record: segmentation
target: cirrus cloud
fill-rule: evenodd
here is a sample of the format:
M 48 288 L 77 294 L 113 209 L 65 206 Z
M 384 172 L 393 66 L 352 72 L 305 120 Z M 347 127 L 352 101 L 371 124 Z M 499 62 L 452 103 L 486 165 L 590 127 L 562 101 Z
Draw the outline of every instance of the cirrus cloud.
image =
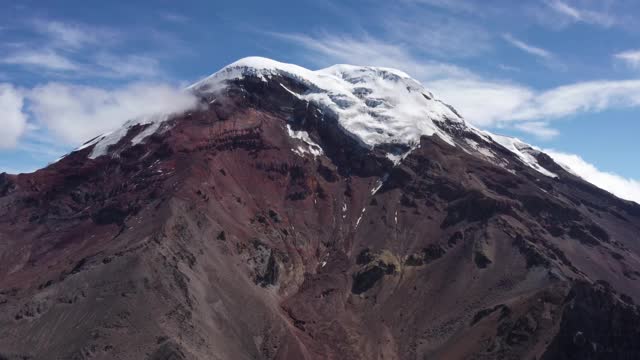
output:
M 582 9 L 560 0 L 545 0 L 545 2 L 548 7 L 572 22 L 580 22 L 588 24 L 596 25 L 607 28 L 617 24 L 618 20 L 617 18 L 605 11 L 601 11 L 589 9 Z M 606 6 L 606 1 L 601 3 Z
M 51 49 L 46 49 L 42 50 L 21 50 L 8 54 L 5 58 L 0 59 L 0 63 L 23 66 L 28 68 L 43 69 L 57 71 L 77 71 L 81 69 L 81 66 L 72 60 L 61 54 Z
M 510 34 L 503 34 L 503 39 L 513 46 L 523 51 L 532 55 L 546 59 L 549 59 L 553 57 L 552 53 L 546 50 L 526 43 L 516 38 Z
M 0 51 L 6 54 L 0 58 L 0 65 L 8 65 L 15 69 L 25 70 L 39 76 L 73 78 L 144 79 L 159 78 L 163 77 L 163 72 L 157 59 L 144 53 L 122 53 L 118 50 L 130 40 L 115 29 L 77 23 L 69 23 L 53 20 L 35 19 L 27 22 L 28 26 L 21 30 L 30 35 L 29 41 L 6 44 L 0 44 Z M 164 47 L 169 45 L 162 39 L 146 39 L 150 42 L 162 42 Z M 157 36 L 155 30 L 152 35 Z

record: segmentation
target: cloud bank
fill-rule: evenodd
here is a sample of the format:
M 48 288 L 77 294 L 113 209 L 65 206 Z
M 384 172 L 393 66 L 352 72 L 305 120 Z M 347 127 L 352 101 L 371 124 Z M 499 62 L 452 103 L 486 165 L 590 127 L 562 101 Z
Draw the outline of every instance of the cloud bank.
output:
M 640 181 L 622 177 L 613 173 L 605 172 L 598 169 L 593 165 L 587 162 L 579 156 L 574 154 L 569 154 L 552 150 L 543 150 L 549 155 L 559 164 L 568 171 L 601 188 L 606 190 L 623 199 L 634 201 L 640 205 Z
M 30 91 L 27 97 L 30 103 L 30 109 L 37 123 L 51 131 L 56 137 L 69 144 L 78 144 L 118 127 L 128 120 L 148 115 L 180 113 L 194 107 L 198 100 L 192 95 L 177 88 L 166 84 L 136 83 L 110 90 L 87 86 L 72 85 L 61 83 L 50 83 L 35 88 Z

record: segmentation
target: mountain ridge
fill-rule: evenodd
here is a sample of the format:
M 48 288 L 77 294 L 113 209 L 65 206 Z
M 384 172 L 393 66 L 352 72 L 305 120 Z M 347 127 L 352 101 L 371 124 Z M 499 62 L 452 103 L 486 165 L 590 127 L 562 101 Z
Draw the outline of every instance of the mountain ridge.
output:
M 311 93 L 297 94 L 281 85 L 295 96 L 314 103 L 321 109 L 330 111 L 334 117 L 338 118 L 344 130 L 369 147 L 385 144 L 398 144 L 410 146 L 422 135 L 430 136 L 437 135 L 453 145 L 454 141 L 433 122 L 457 121 L 466 130 L 486 139 L 490 138 L 514 153 L 528 165 L 548 176 L 556 176 L 538 164 L 533 157 L 520 149 L 537 152 L 541 150 L 518 139 L 495 134 L 480 130 L 467 123 L 453 107 L 436 98 L 417 81 L 402 71 L 390 68 L 339 64 L 313 71 L 298 66 L 260 57 L 247 57 L 232 63 L 211 75 L 187 87 L 187 91 L 193 91 L 197 97 L 222 91 L 226 88 L 228 82 L 241 79 L 246 76 L 254 76 L 265 82 L 271 76 L 281 76 L 301 82 L 305 86 L 312 88 Z M 169 116 L 158 116 L 130 121 L 117 132 L 100 136 L 84 145 L 78 149 L 97 144 L 98 151 L 92 151 L 91 158 L 104 154 L 107 146 L 124 136 L 122 131 L 134 124 L 147 123 L 154 124 L 133 140 L 140 141 L 153 132 L 158 130 L 159 126 Z M 416 92 L 426 98 L 418 96 L 419 100 L 433 103 L 406 103 L 398 99 L 398 95 L 379 90 L 389 87 L 389 83 L 401 81 L 409 93 Z M 404 122 L 386 131 L 387 138 L 366 139 L 384 131 L 379 128 L 372 129 L 370 123 L 383 124 L 394 119 L 401 118 L 414 111 L 416 107 L 429 108 L 414 116 L 411 122 Z M 345 101 L 362 100 L 366 105 L 360 103 L 355 115 L 365 117 L 358 126 L 351 126 L 349 122 L 354 116 L 342 110 Z M 381 104 L 392 110 L 397 109 L 399 114 L 381 115 L 382 119 L 377 119 L 378 115 L 371 111 Z M 387 98 L 366 97 L 373 94 L 382 92 Z M 389 154 L 397 162 L 401 157 L 394 154 Z M 435 110 L 429 109 L 435 105 Z

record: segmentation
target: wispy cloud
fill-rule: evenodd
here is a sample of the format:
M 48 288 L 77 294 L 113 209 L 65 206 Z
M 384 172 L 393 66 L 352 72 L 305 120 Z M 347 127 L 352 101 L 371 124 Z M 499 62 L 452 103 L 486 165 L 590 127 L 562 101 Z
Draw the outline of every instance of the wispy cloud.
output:
M 509 115 L 513 120 L 558 119 L 586 112 L 598 112 L 613 108 L 635 107 L 640 106 L 640 80 L 618 80 L 614 81 L 591 81 L 571 84 L 550 89 L 537 94 L 535 98 L 519 107 L 519 109 Z
M 56 74 L 63 75 L 63 78 L 76 77 L 126 78 L 131 79 L 144 79 L 161 77 L 163 73 L 158 59 L 144 55 L 118 55 L 108 52 L 102 52 L 94 54 L 85 54 L 82 60 L 77 60 L 53 49 L 45 49 L 40 51 L 20 50 L 10 53 L 6 58 L 0 58 L 0 64 L 19 66 L 36 72 L 47 71 L 47 75 L 51 76 Z
M 162 73 L 158 59 L 143 55 L 133 55 L 119 56 L 108 53 L 100 53 L 95 56 L 96 71 L 100 71 L 105 77 L 136 78 L 151 78 L 160 77 Z
M 549 89 L 545 91 L 537 91 L 523 85 L 495 82 L 486 79 L 466 80 L 447 78 L 428 85 L 437 93 L 457 108 L 468 120 L 480 126 L 514 126 L 520 123 L 543 121 L 544 123 L 577 115 L 583 113 L 593 113 L 618 108 L 631 108 L 640 106 L 640 80 L 596 81 L 576 83 Z M 544 139 L 557 135 L 557 131 L 547 131 L 535 123 L 526 125 L 518 125 L 519 130 L 525 131 Z
M 527 53 L 544 59 L 549 60 L 553 58 L 553 54 L 546 50 L 526 43 L 516 38 L 510 34 L 503 34 L 503 39 L 513 46 Z
M 427 5 L 432 7 L 439 8 L 454 12 L 460 12 L 469 13 L 474 12 L 477 8 L 478 4 L 472 1 L 466 0 L 405 0 L 405 1 L 414 3 Z
M 469 77 L 446 77 L 429 81 L 425 80 L 426 86 L 438 96 L 458 109 L 467 121 L 481 127 L 503 126 L 511 121 L 510 116 L 522 106 L 536 97 L 535 91 L 525 86 L 509 82 L 486 79 L 474 74 Z
M 622 61 L 630 67 L 634 69 L 640 69 L 640 50 L 630 50 L 614 54 L 614 59 Z
M 565 2 L 560 0 L 545 0 L 546 5 L 553 10 L 573 22 L 579 22 L 606 27 L 610 27 L 617 24 L 618 20 L 612 15 L 606 12 L 586 9 L 580 9 Z
M 514 126 L 515 128 L 524 132 L 532 134 L 540 139 L 547 140 L 551 139 L 559 135 L 559 131 L 557 129 L 551 128 L 548 122 L 536 121 L 527 122 L 519 123 Z
M 428 12 L 419 14 L 419 20 L 399 17 L 388 17 L 383 23 L 389 38 L 397 39 L 416 48 L 422 53 L 441 58 L 447 59 L 477 56 L 490 51 L 493 47 L 491 34 L 481 26 L 462 20 L 458 17 L 434 14 Z
M 357 38 L 350 36 L 323 34 L 325 35 L 314 37 L 302 34 L 280 34 L 276 33 L 272 35 L 280 39 L 295 43 L 307 51 L 303 55 L 313 62 L 321 66 L 337 63 L 364 64 L 378 66 L 391 67 L 408 70 L 415 76 L 421 78 L 430 78 L 442 76 L 458 76 L 469 75 L 468 71 L 457 66 L 445 63 L 415 58 L 403 44 L 383 42 L 367 36 Z
M 158 60 L 146 54 L 138 53 L 122 53 L 123 44 L 127 41 L 118 30 L 103 27 L 41 19 L 36 19 L 28 22 L 29 26 L 25 31 L 30 31 L 32 36 L 29 41 L 20 43 L 0 45 L 0 49 L 4 48 L 6 55 L 0 58 L 0 64 L 18 66 L 26 70 L 42 75 L 42 71 L 47 71 L 46 75 L 53 78 L 57 76 L 64 79 L 75 78 L 113 78 L 146 79 L 162 77 L 163 73 Z M 158 32 L 154 31 L 148 34 L 155 42 L 162 43 L 167 47 L 172 46 L 171 40 L 163 39 L 155 39 Z
M 6 57 L 0 58 L 0 63 L 22 66 L 33 68 L 67 72 L 74 71 L 79 71 L 82 67 L 74 61 L 67 57 L 51 49 L 44 49 L 42 50 L 18 50 L 7 55 Z
M 177 13 L 172 13 L 166 12 L 161 14 L 161 17 L 165 20 L 169 22 L 180 24 L 182 24 L 186 23 L 190 21 L 190 18 L 184 15 Z
M 505 71 L 514 72 L 519 72 L 522 70 L 519 68 L 514 66 L 503 64 L 498 64 L 498 68 Z
M 634 201 L 640 204 L 640 180 L 626 178 L 616 174 L 599 170 L 598 168 L 586 161 L 578 155 L 565 153 L 552 150 L 545 150 L 556 162 L 570 172 L 599 187 L 608 191 L 621 198 Z
M 481 127 L 510 126 L 537 136 L 543 140 L 558 135 L 557 131 L 540 126 L 549 122 L 585 113 L 593 113 L 612 109 L 640 107 L 640 80 L 596 81 L 577 83 L 549 89 L 545 91 L 537 91 L 526 86 L 483 79 L 462 79 L 453 77 L 439 80 L 427 84 L 435 93 L 457 108 L 467 120 Z
M 120 34 L 115 30 L 73 23 L 68 23 L 57 21 L 41 19 L 36 19 L 32 21 L 33 25 L 33 29 L 47 37 L 49 39 L 48 46 L 54 48 L 58 48 L 68 50 L 80 49 L 90 45 L 99 45 L 104 46 L 107 44 L 118 41 Z

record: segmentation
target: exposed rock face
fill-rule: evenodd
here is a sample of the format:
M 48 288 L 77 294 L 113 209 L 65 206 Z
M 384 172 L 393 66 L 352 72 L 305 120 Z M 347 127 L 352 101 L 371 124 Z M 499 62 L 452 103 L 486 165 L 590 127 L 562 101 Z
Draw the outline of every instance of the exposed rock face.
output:
M 134 126 L 106 155 L 90 159 L 91 145 L 34 174 L 0 176 L 0 359 L 497 359 L 639 359 L 640 246 L 640 206 L 616 198 L 570 174 L 545 157 L 537 162 L 558 177 L 548 176 L 525 164 L 512 152 L 458 126 L 441 125 L 460 144 L 453 145 L 436 136 L 421 136 L 419 144 L 395 165 L 388 155 L 409 150 L 399 145 L 364 146 L 315 105 L 292 94 L 305 90 L 292 79 L 247 77 L 233 82 L 223 93 L 202 93 L 202 108 L 169 120 L 167 127 L 133 146 L 129 140 L 145 129 L 145 125 Z M 315 155 L 307 142 L 289 132 L 304 131 L 323 152 Z M 473 152 L 479 144 L 493 155 Z

